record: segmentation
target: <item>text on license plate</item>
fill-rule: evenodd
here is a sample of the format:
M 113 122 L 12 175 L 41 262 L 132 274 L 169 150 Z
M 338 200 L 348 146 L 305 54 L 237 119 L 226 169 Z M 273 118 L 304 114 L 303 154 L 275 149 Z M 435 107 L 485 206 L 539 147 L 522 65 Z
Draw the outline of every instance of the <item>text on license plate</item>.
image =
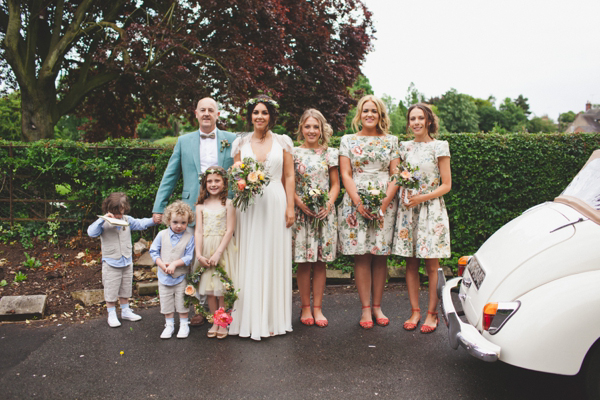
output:
M 479 289 L 485 277 L 485 272 L 480 266 L 476 258 L 472 257 L 469 261 L 467 268 L 472 279 L 477 289 Z

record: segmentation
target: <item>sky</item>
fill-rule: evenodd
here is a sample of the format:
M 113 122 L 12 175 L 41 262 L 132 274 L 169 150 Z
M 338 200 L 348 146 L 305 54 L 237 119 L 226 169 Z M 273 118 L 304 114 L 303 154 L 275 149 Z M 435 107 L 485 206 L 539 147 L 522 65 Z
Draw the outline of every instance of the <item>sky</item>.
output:
M 532 115 L 540 116 L 547 115 L 556 122 L 560 113 L 584 111 L 586 102 L 600 105 L 600 52 L 597 44 L 600 39 L 600 0 L 518 0 L 489 1 L 485 0 L 362 0 L 371 12 L 376 31 L 373 51 L 367 55 L 361 71 L 369 80 L 377 96 L 389 95 L 403 101 L 411 81 L 425 97 L 440 96 L 452 88 L 471 96 L 486 99 L 492 94 L 497 100 L 496 107 L 507 97 L 514 99 L 521 94 L 528 99 Z

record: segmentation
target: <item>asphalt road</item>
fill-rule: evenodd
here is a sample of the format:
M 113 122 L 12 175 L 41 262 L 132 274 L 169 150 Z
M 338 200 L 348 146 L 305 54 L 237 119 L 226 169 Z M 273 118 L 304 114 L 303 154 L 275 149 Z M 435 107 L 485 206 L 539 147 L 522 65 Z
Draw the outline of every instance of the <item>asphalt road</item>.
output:
M 265 339 L 260 342 L 234 337 L 219 340 L 206 338 L 207 325 L 192 329 L 189 339 L 159 339 L 164 322 L 158 308 L 143 310 L 140 322 L 124 321 L 120 328 L 109 328 L 104 318 L 68 326 L 35 328 L 17 324 L 0 324 L 0 399 L 56 399 L 186 398 L 219 399 L 305 399 L 309 398 L 332 399 L 396 398 L 403 399 L 565 399 L 582 398 L 577 377 L 567 377 L 529 371 L 501 363 L 486 363 L 475 359 L 461 349 L 455 351 L 449 347 L 446 327 L 442 324 L 435 333 L 427 335 L 402 330 L 402 323 L 408 316 L 410 309 L 406 292 L 395 287 L 384 294 L 383 309 L 391 320 L 390 326 L 365 330 L 359 327 L 360 306 L 357 294 L 344 293 L 326 296 L 323 309 L 331 324 L 327 328 L 305 327 L 299 323 L 299 298 L 295 295 L 293 332 L 282 336 Z M 420 307 L 425 310 L 426 298 L 422 294 Z

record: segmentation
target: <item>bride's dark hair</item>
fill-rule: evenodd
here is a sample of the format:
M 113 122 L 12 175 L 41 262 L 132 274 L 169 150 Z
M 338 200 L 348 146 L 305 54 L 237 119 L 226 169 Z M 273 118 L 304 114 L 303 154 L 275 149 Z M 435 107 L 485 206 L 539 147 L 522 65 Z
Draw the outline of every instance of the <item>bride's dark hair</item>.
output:
M 278 112 L 277 107 L 277 103 L 273 99 L 268 96 L 264 95 L 259 95 L 254 98 L 250 99 L 247 103 L 247 112 L 246 117 L 247 129 L 252 132 L 253 128 L 252 119 L 252 114 L 256 106 L 260 103 L 265 105 L 269 114 L 269 122 L 267 127 L 267 131 L 272 129 L 275 125 L 277 120 Z

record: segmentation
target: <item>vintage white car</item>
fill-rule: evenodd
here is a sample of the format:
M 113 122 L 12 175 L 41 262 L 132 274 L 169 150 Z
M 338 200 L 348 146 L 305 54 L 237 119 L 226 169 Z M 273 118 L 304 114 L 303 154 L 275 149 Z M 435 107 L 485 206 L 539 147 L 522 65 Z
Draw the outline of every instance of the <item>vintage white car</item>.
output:
M 558 198 L 529 209 L 494 233 L 478 250 L 474 255 L 461 258 L 458 269 L 464 269 L 462 276 L 446 281 L 442 270 L 438 271 L 438 294 L 441 299 L 442 312 L 449 331 L 450 345 L 456 349 L 460 345 L 472 355 L 482 360 L 491 362 L 499 360 L 522 368 L 557 374 L 574 375 L 582 371 L 588 393 L 593 398 L 600 398 L 600 150 L 596 150 L 586 164 Z

